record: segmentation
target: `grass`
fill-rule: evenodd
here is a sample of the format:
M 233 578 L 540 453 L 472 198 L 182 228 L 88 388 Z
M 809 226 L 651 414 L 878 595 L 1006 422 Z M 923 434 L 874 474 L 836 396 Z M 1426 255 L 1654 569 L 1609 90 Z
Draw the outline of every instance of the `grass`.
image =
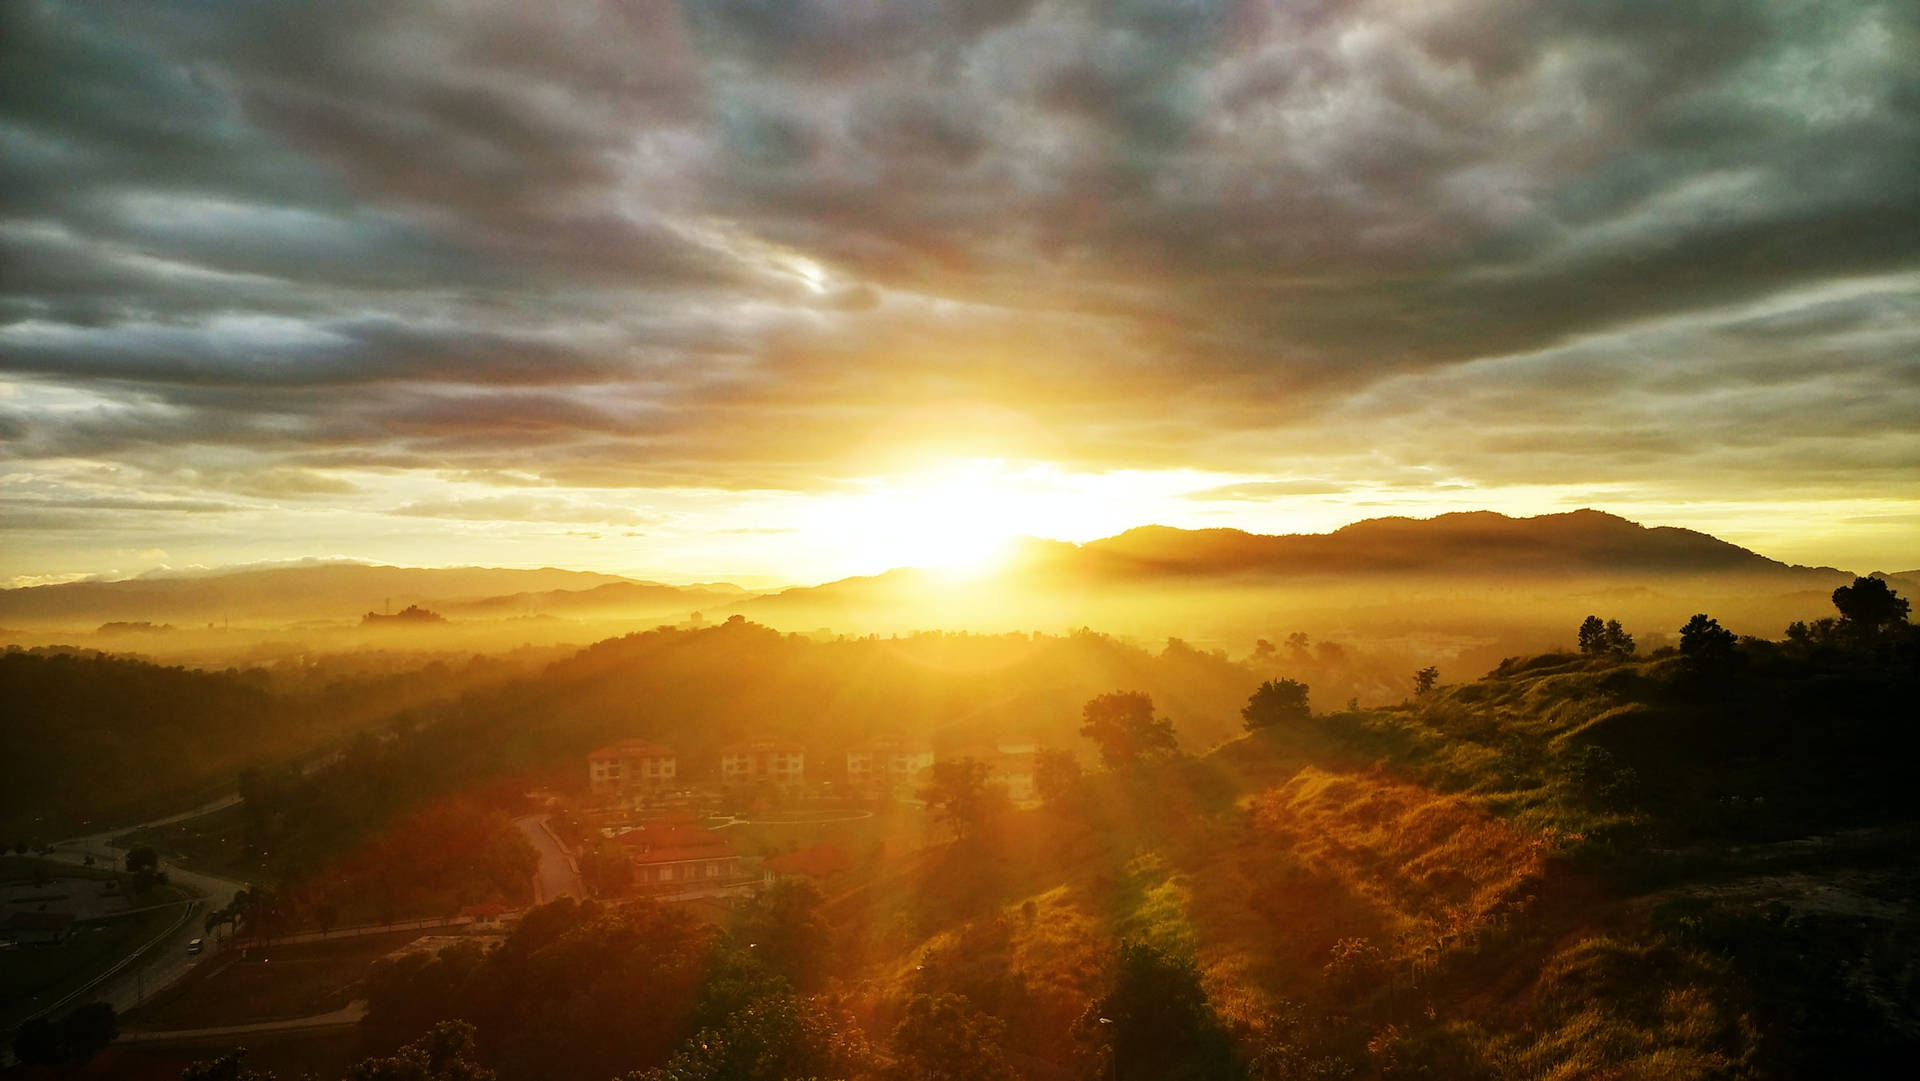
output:
M 236 805 L 207 815 L 160 827 L 132 831 L 114 838 L 113 843 L 120 847 L 149 846 L 166 858 L 190 869 L 217 875 L 242 879 L 261 878 L 265 871 L 264 860 L 248 858 L 244 846 L 246 833 L 243 806 Z
M 179 918 L 180 908 L 169 906 L 114 919 L 76 924 L 74 935 L 63 945 L 48 947 L 22 947 L 0 951 L 0 1032 L 12 1028 L 47 1004 L 60 999 L 168 929 Z M 191 894 L 176 886 L 157 886 L 144 904 L 161 905 L 189 899 Z
M 426 933 L 418 930 L 254 950 L 245 960 L 231 952 L 202 967 L 125 1019 L 129 1027 L 160 1029 L 194 1029 L 305 1017 L 338 1009 L 350 1002 L 353 988 L 375 960 Z
M 898 805 L 876 811 L 871 817 L 838 822 L 777 822 L 757 821 L 729 826 L 717 832 L 742 855 L 775 855 L 824 843 L 838 845 L 858 862 L 878 851 L 890 859 L 948 840 L 951 833 L 931 816 L 909 805 Z

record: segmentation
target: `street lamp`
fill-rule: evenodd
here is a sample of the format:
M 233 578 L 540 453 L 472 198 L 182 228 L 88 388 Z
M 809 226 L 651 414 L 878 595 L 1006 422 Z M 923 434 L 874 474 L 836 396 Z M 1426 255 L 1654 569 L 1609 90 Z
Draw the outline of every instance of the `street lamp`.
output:
M 1117 1081 L 1117 1073 L 1116 1050 L 1111 1027 L 1115 1024 L 1112 1019 L 1105 1016 L 1098 1018 L 1098 1023 L 1103 1026 L 1109 1026 L 1109 1030 L 1107 1042 L 1107 1048 L 1109 1063 L 1109 1081 Z

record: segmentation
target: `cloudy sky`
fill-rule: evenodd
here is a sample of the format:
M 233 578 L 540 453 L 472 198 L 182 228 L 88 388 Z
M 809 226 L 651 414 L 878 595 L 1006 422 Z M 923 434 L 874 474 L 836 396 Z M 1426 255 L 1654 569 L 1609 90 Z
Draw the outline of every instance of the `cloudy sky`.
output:
M 810 581 L 947 555 L 1007 531 L 1083 539 L 1145 522 L 1314 531 L 1364 517 L 1484 507 L 1522 514 L 1590 506 L 1708 530 L 1785 559 L 1889 570 L 1920 564 L 1920 7 L 1908 2 L 1592 0 L 772 0 L 85 4 L 10 0 L 0 18 L 0 582 L 326 554 L 430 564 L 572 565 L 678 580 Z

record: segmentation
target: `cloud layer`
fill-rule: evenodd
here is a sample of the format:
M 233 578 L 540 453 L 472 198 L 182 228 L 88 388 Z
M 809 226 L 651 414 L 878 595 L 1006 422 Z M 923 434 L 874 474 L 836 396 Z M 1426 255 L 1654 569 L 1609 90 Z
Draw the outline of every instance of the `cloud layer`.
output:
M 10 61 L 0 67 L 0 469 L 17 572 L 55 549 L 183 547 L 170 524 L 141 541 L 104 539 L 138 514 L 318 513 L 650 527 L 659 492 L 822 492 L 942 456 L 1042 461 L 1083 473 L 1183 467 L 1236 478 L 1194 492 L 1220 508 L 1348 491 L 1546 486 L 1658 505 L 1911 499 L 1920 453 L 1920 9 L 1901 3 L 1228 0 L 689 0 L 685 3 L 162 3 L 109 7 L 20 1 L 0 8 Z

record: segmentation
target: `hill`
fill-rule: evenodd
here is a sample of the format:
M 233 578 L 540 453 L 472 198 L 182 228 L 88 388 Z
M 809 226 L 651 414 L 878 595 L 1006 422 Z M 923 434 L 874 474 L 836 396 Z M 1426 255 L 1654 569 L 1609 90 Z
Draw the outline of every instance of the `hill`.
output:
M 1666 527 L 1649 528 L 1600 511 L 1517 518 L 1485 512 L 1362 521 L 1328 534 L 1268 536 L 1223 529 L 1190 531 L 1152 525 L 1080 545 L 1033 540 L 1015 546 L 1001 566 L 974 577 L 923 569 L 903 569 L 748 599 L 730 609 L 782 627 L 883 633 L 933 627 L 982 630 L 1085 626 L 1148 638 L 1175 635 L 1207 648 L 1243 649 L 1254 640 L 1305 632 L 1317 639 L 1393 644 L 1411 659 L 1481 671 L 1505 655 L 1539 651 L 1562 639 L 1564 621 L 1602 605 L 1641 625 L 1676 626 L 1694 611 L 1711 610 L 1744 634 L 1777 635 L 1788 622 L 1822 614 L 1833 589 L 1852 580 L 1844 571 L 1788 565 L 1700 532 Z
M 317 563 L 281 567 L 212 571 L 190 575 L 154 574 L 113 582 L 87 581 L 0 590 L 0 618 L 15 626 L 53 625 L 88 628 L 107 621 L 199 623 L 239 620 L 281 623 L 331 619 L 356 621 L 363 612 L 410 605 L 434 607 L 446 599 L 477 599 L 525 591 L 580 590 L 629 581 L 613 575 L 548 568 L 529 570 L 472 567 L 418 568 L 352 563 Z
M 1081 546 L 1082 554 L 1104 575 L 1207 577 L 1230 576 L 1279 577 L 1414 575 L 1522 578 L 1612 576 L 1644 579 L 1678 575 L 1764 575 L 1801 588 L 1845 584 L 1839 570 L 1788 565 L 1695 530 L 1647 526 L 1591 509 L 1518 519 L 1487 511 L 1446 514 L 1425 520 L 1400 517 L 1364 520 L 1321 535 L 1259 535 L 1231 529 L 1185 530 L 1150 525 Z
M 1648 657 L 1532 655 L 1387 709 L 1331 711 L 1239 735 L 1204 753 L 1125 763 L 1052 788 L 1045 807 L 986 812 L 962 839 L 898 854 L 866 853 L 819 872 L 818 886 L 787 881 L 732 916 L 727 933 L 693 932 L 690 916 L 654 906 L 553 905 L 530 914 L 501 950 L 395 964 L 370 978 L 369 1046 L 389 1048 L 448 1016 L 477 1021 L 476 1056 L 505 1075 L 592 1079 L 657 1065 L 676 1043 L 682 1056 L 662 1071 L 624 1077 L 898 1076 L 884 1061 L 918 1054 L 909 1020 L 935 1006 L 948 1039 L 917 1077 L 963 1053 L 993 1067 L 943 1076 L 1050 1078 L 1112 1074 L 1219 1081 L 1282 1078 L 1772 1078 L 1897 1075 L 1920 1047 L 1920 914 L 1915 911 L 1920 794 L 1905 776 L 1920 739 L 1909 718 L 1920 683 L 1920 634 L 1905 626 L 1867 635 L 1842 627 L 1826 635 Z M 619 680 L 644 698 L 717 662 L 745 680 L 798 690 L 785 659 L 818 668 L 834 655 L 747 624 L 700 631 L 658 631 L 591 650 L 540 677 L 548 691 L 576 696 L 559 717 Z M 836 691 L 853 703 L 868 679 L 897 691 L 896 659 L 922 667 L 960 654 L 863 639 L 833 663 Z M 856 1064 L 758 1072 L 700 1063 L 743 1041 L 748 1048 L 818 1045 L 844 1050 Z M 1127 655 L 1090 639 L 1047 658 Z M 639 957 L 674 956 L 679 983 L 655 978 Z M 630 1002 L 645 1003 L 644 1039 L 626 1019 Z M 575 1005 L 554 1009 L 554 990 L 585 988 Z M 1241 674 L 1224 667 L 1208 676 L 1239 692 Z M 1135 687 L 1166 675 L 1147 665 Z

